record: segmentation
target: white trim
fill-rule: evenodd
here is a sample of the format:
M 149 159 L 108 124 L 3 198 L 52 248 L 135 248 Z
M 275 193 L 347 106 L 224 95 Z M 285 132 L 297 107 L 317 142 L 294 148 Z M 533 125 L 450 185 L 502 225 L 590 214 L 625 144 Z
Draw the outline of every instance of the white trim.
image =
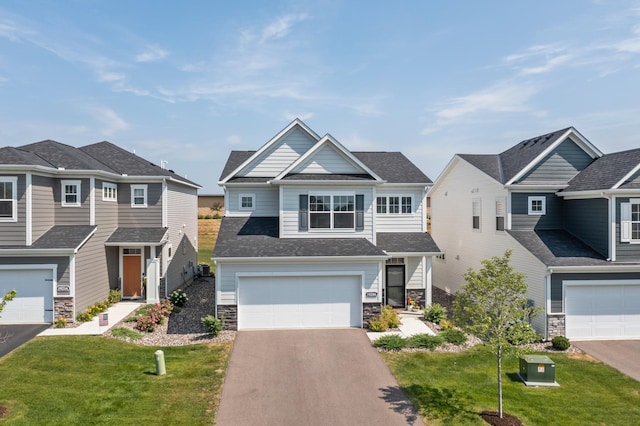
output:
M 102 201 L 109 202 L 117 202 L 118 198 L 118 186 L 117 184 L 112 182 L 102 181 Z M 105 196 L 105 189 L 110 189 L 114 190 L 112 191 L 113 197 Z
M 544 335 L 545 339 L 548 338 L 548 315 L 555 315 L 556 313 L 551 313 L 551 306 L 552 302 L 551 297 L 551 274 L 545 274 L 545 308 Z
M 640 164 L 638 164 L 628 173 L 619 181 L 614 185 L 613 185 L 612 189 L 617 189 L 624 183 L 640 170 Z
M 255 210 L 256 195 L 255 194 L 247 193 L 240 193 L 238 197 L 238 209 L 242 211 L 251 211 Z M 251 206 L 249 207 L 243 207 L 243 198 L 247 198 L 251 200 Z
M 168 227 L 168 186 L 167 182 L 163 178 L 162 185 L 161 193 L 162 205 L 161 215 L 162 227 Z
M 482 232 L 482 199 L 480 198 L 473 198 L 472 201 L 472 232 Z M 478 226 L 477 228 L 474 226 L 473 219 L 476 215 L 475 214 L 476 206 L 478 210 L 477 212 L 478 214 Z
M 61 181 L 61 207 L 81 207 L 81 192 L 82 180 L 71 180 L 65 179 Z M 66 186 L 74 186 L 77 188 L 77 192 L 75 194 L 77 202 L 73 203 L 68 203 L 66 200 Z M 70 194 L 73 195 L 73 193 Z
M 69 256 L 69 293 L 71 297 L 75 297 L 76 275 L 75 260 L 76 254 Z M 75 319 L 76 316 L 75 311 L 75 304 L 76 306 L 75 299 L 73 304 L 74 308 L 73 318 Z
M 374 214 L 377 215 L 394 217 L 401 216 L 415 216 L 417 209 L 414 202 L 414 198 L 412 194 L 403 194 L 395 193 L 397 194 L 376 195 L 374 199 L 375 203 L 375 209 Z M 398 213 L 391 213 L 389 210 L 389 198 L 398 198 Z M 402 199 L 407 197 L 411 199 L 411 213 L 406 213 L 402 212 L 402 205 L 403 207 Z M 382 213 L 378 213 L 378 198 L 385 198 L 385 202 L 386 212 Z M 425 202 L 424 207 L 425 214 L 423 215 L 425 224 L 424 226 L 426 227 L 426 204 Z
M 541 216 L 546 215 L 546 196 L 528 196 L 527 200 L 528 214 L 528 215 Z M 540 211 L 534 210 L 532 208 L 532 202 L 534 202 L 535 201 L 541 201 L 541 209 Z
M 90 198 L 89 196 L 90 208 L 90 225 L 93 225 L 92 226 L 96 224 L 96 217 L 95 219 L 96 214 L 95 201 L 96 203 L 95 190 L 95 177 L 91 176 L 89 180 L 89 190 Z
M 423 278 L 426 297 L 425 303 L 428 306 L 432 304 L 432 287 L 433 289 L 432 282 L 432 256 L 423 256 L 424 269 Z
M 130 193 L 131 198 L 130 203 L 131 201 L 131 208 L 147 208 L 148 206 L 148 185 L 146 184 L 132 184 L 130 185 L 131 195 Z M 135 204 L 135 190 L 138 189 L 143 189 L 144 191 L 144 203 L 142 204 Z
M 14 223 L 18 221 L 18 211 L 17 207 L 18 201 L 17 197 L 18 189 L 18 176 L 0 176 L 0 182 L 8 182 L 12 183 L 12 217 L 8 218 L 0 218 L 0 222 L 6 222 L 4 223 L 10 222 Z
M 609 231 L 609 240 L 608 245 L 611 261 L 615 262 L 617 257 L 616 238 L 616 196 L 611 196 L 609 199 L 609 224 L 610 222 Z
M 26 195 L 25 193 L 26 201 L 26 246 L 31 246 L 33 238 L 33 209 L 32 202 L 33 204 L 32 183 L 32 174 L 28 172 L 25 176 L 26 190 Z
M 307 256 L 265 257 L 235 257 L 231 258 L 227 257 L 214 257 L 210 258 L 215 262 L 232 263 L 243 263 L 250 262 L 255 264 L 262 263 L 280 263 L 284 262 L 293 263 L 311 262 L 318 261 L 330 261 L 336 263 L 349 263 L 357 261 L 365 262 L 369 261 L 370 262 L 384 260 L 388 259 L 391 256 L 385 255 L 378 255 L 374 256 Z M 417 254 L 413 253 L 414 257 Z

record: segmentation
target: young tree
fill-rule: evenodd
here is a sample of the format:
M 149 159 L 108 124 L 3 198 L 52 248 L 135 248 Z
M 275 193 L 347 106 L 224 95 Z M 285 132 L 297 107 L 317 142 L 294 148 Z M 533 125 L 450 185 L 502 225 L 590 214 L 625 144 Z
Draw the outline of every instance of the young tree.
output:
M 529 305 L 526 295 L 528 288 L 523 274 L 515 271 L 510 264 L 511 251 L 507 250 L 502 258 L 495 256 L 488 260 L 481 261 L 483 266 L 478 273 L 470 269 L 464 276 L 466 283 L 456 297 L 453 305 L 454 317 L 456 324 L 466 331 L 476 336 L 495 352 L 497 360 L 498 398 L 498 417 L 503 418 L 501 367 L 503 352 L 513 348 L 513 341 L 522 341 L 522 337 L 514 334 L 522 333 L 523 327 L 514 326 L 523 322 L 528 322 L 530 318 L 538 313 L 540 309 Z
M 7 302 L 8 302 L 14 299 L 16 295 L 16 291 L 14 290 L 10 290 L 12 291 L 7 292 L 2 298 L 0 302 L 0 313 L 2 312 Z M 9 335 L 4 336 L 0 335 L 0 343 L 4 343 Z

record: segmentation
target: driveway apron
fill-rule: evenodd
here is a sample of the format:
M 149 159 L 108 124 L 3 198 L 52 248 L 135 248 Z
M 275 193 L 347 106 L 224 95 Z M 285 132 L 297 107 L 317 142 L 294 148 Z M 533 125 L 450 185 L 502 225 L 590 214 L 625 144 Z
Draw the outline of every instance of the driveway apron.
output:
M 586 341 L 572 342 L 572 344 L 602 362 L 633 378 L 640 382 L 640 340 L 611 340 L 609 341 Z
M 0 343 L 0 358 L 22 345 L 31 340 L 44 330 L 51 327 L 51 324 L 17 324 L 13 325 L 0 325 L 0 339 L 6 338 L 5 343 Z
M 216 422 L 217 426 L 268 425 L 286 426 L 291 425 L 420 425 L 424 424 L 362 329 L 332 329 L 328 330 L 300 330 L 242 331 L 237 334 L 224 385 Z

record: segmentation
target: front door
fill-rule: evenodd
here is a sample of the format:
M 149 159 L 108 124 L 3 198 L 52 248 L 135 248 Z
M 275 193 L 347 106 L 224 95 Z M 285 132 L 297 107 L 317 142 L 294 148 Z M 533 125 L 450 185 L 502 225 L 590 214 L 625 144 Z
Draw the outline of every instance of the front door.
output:
M 405 308 L 405 265 L 386 265 L 386 304 L 396 308 Z
M 142 277 L 141 262 L 141 255 L 126 255 L 122 257 L 123 265 L 123 297 L 141 297 L 141 281 Z

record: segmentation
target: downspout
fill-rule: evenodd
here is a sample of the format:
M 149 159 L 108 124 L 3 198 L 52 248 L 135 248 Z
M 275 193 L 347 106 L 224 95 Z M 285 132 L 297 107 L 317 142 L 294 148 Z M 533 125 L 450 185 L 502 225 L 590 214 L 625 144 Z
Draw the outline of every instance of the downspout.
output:
M 32 213 L 33 209 L 32 186 L 32 174 L 27 172 L 26 177 L 26 233 L 25 237 L 26 241 L 26 246 L 31 246 L 33 241 L 33 220 Z
M 608 218 L 609 222 L 609 253 L 609 259 L 611 262 L 615 262 L 617 257 L 616 248 L 616 237 L 617 239 L 616 230 L 616 199 L 615 195 L 607 197 L 603 194 L 604 197 L 609 200 Z

